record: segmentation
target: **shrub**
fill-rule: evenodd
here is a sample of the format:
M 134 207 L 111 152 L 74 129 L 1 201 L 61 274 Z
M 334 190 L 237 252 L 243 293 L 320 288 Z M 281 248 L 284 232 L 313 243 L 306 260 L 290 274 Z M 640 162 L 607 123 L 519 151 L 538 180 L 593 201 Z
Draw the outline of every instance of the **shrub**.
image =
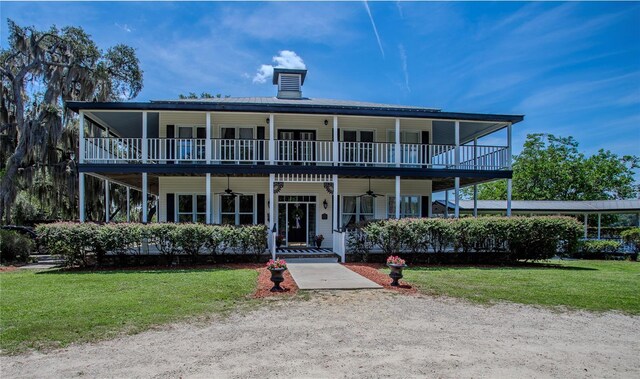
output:
M 430 246 L 435 253 L 444 253 L 451 250 L 467 253 L 499 253 L 510 260 L 534 260 L 549 259 L 561 251 L 571 252 L 575 250 L 582 231 L 580 223 L 569 217 L 552 217 L 493 217 L 454 219 L 411 219 L 376 221 L 360 227 L 360 231 L 355 230 L 350 234 L 349 247 L 350 251 L 369 250 L 370 246 L 365 245 L 367 241 L 381 248 L 386 255 L 393 255 L 406 248 L 415 254 L 429 251 Z
M 17 262 L 26 263 L 34 247 L 34 243 L 30 238 L 15 231 L 0 230 L 0 263 L 8 263 Z
M 164 223 L 158 224 L 149 224 L 144 226 L 145 235 L 149 242 L 155 245 L 159 252 L 167 258 L 167 264 L 170 265 L 178 251 L 178 247 L 175 241 L 175 231 L 178 224 Z
M 191 256 L 194 260 L 210 239 L 211 227 L 203 224 L 176 224 L 174 229 L 171 231 L 170 236 L 173 242 L 174 246 L 182 252 Z
M 347 230 L 346 246 L 345 247 L 347 252 L 354 255 L 356 259 L 368 263 L 370 251 L 374 244 L 363 229 L 363 227 L 369 223 L 360 223 L 362 224 L 357 224 L 351 227 Z
M 235 236 L 237 236 L 237 245 L 243 254 L 247 254 L 247 253 L 255 255 L 256 260 L 263 254 L 267 246 L 267 227 L 264 225 L 246 225 L 235 228 Z
M 621 246 L 620 242 L 612 240 L 585 240 L 580 245 L 580 252 L 585 256 L 595 256 L 603 254 L 613 254 L 619 252 Z
M 89 223 L 84 224 L 68 222 L 61 222 L 57 223 L 37 225 L 36 231 L 41 246 L 54 255 L 60 256 L 64 261 L 66 266 L 86 266 L 90 264 L 89 257 L 99 249 L 98 238 L 98 225 Z
M 621 236 L 624 242 L 630 245 L 636 254 L 640 253 L 640 226 L 635 228 L 629 229 L 621 233 Z

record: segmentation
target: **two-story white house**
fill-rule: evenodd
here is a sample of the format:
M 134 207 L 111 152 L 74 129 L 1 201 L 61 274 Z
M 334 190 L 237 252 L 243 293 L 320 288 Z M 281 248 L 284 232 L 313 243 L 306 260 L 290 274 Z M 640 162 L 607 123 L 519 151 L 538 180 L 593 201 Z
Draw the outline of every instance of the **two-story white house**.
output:
M 275 68 L 273 78 L 277 91 L 276 97 L 219 98 L 141 102 L 71 102 L 66 106 L 80 114 L 79 169 L 80 221 L 85 221 L 84 175 L 91 175 L 141 191 L 144 199 L 154 196 L 158 199 L 158 221 L 163 222 L 198 222 L 220 224 L 266 224 L 272 232 L 269 247 L 275 256 L 275 233 L 284 237 L 283 248 L 301 248 L 314 246 L 314 235 L 324 235 L 323 247 L 330 248 L 344 259 L 344 227 L 361 220 L 410 217 L 430 217 L 433 192 L 454 189 L 457 204 L 460 187 L 496 179 L 511 179 L 511 126 L 524 118 L 520 115 L 484 114 L 449 112 L 428 108 L 304 97 L 302 90 L 308 71 Z M 478 139 L 506 128 L 507 136 L 503 146 L 478 146 Z M 142 221 L 147 222 L 147 202 L 143 202 Z

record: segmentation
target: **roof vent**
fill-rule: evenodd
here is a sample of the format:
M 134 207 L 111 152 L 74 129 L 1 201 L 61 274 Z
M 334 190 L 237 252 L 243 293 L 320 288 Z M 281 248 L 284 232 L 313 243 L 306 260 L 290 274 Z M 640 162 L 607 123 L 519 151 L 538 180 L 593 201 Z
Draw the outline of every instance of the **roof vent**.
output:
M 302 99 L 302 93 L 301 88 L 304 83 L 307 71 L 302 69 L 294 69 L 274 68 L 273 80 L 273 84 L 278 86 L 278 93 L 276 97 L 286 99 Z

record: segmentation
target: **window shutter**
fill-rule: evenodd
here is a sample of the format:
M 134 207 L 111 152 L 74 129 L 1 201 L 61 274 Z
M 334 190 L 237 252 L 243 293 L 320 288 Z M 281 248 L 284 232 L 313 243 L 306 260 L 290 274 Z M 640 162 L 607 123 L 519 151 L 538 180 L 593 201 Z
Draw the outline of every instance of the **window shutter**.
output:
M 421 199 L 421 217 L 423 218 L 427 218 L 429 214 L 429 208 L 431 205 L 429 196 L 422 196 Z
M 206 128 L 196 128 L 196 138 L 201 139 L 205 139 L 206 137 Z
M 167 193 L 166 196 L 166 221 L 169 222 L 175 222 L 175 194 L 171 193 Z
M 175 157 L 175 152 L 174 145 L 173 141 L 167 141 L 166 150 L 167 148 L 166 154 L 168 159 L 167 164 L 171 164 L 175 163 L 171 160 L 176 158 Z M 167 125 L 166 128 L 166 138 L 169 139 L 174 139 L 175 137 L 175 126 L 173 125 Z
M 340 217 L 341 205 L 341 196 L 338 195 L 337 198 L 337 214 L 333 216 L 336 217 L 337 217 L 337 223 L 338 229 L 340 229 L 342 225 L 342 218 Z
M 257 194 L 257 223 L 258 225 L 263 224 L 265 224 L 265 194 Z

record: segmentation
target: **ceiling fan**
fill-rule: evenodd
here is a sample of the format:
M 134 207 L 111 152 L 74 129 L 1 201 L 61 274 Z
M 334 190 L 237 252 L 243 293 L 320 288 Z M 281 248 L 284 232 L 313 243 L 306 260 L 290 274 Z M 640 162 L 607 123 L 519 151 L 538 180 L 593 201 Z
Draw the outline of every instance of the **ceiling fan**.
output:
M 229 176 L 228 174 L 227 177 L 228 184 L 227 185 L 227 189 L 224 190 L 224 192 L 217 193 L 215 194 L 230 196 L 230 199 L 235 199 L 238 195 L 242 195 L 242 193 L 234 192 L 234 191 L 230 189 Z
M 379 196 L 384 196 L 386 195 L 374 193 L 371 189 L 371 178 L 369 177 L 369 188 L 364 194 L 357 196 L 360 197 L 365 197 L 363 196 L 371 197 L 375 198 Z

